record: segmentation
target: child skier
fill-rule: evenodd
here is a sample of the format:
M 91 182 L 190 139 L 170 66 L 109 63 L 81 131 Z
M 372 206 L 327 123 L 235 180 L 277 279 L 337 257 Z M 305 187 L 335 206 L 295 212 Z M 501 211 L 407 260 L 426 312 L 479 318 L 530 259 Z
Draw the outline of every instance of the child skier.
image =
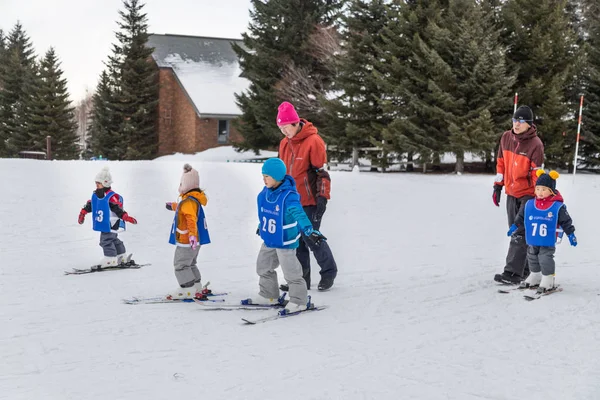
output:
M 506 235 L 511 236 L 520 226 L 525 225 L 526 241 L 528 245 L 527 257 L 531 273 L 521 285 L 523 287 L 534 287 L 539 286 L 537 292 L 542 293 L 556 289 L 555 278 L 555 268 L 554 253 L 558 227 L 562 228 L 572 246 L 577 246 L 577 240 L 575 234 L 575 227 L 563 201 L 561 194 L 556 190 L 556 179 L 560 176 L 555 170 L 548 173 L 541 169 L 536 171 L 538 177 L 535 188 L 535 198 L 528 201 L 525 206 L 518 214 Z
M 317 246 L 326 239 L 319 231 L 314 230 L 300 203 L 300 197 L 296 189 L 295 181 L 290 175 L 286 175 L 286 166 L 280 158 L 271 158 L 266 161 L 262 168 L 263 179 L 265 186 L 257 198 L 259 225 L 257 232 L 264 241 L 259 252 L 257 260 L 257 273 L 259 277 L 259 295 L 252 299 L 243 300 L 242 303 L 265 304 L 272 304 L 278 301 L 279 293 L 278 279 L 275 270 L 280 264 L 289 288 L 290 299 L 285 308 L 284 313 L 298 311 L 312 307 L 308 300 L 306 283 L 303 278 L 303 274 L 301 265 L 297 258 L 296 253 L 301 237 L 301 230 L 311 242 Z
M 114 267 L 127 261 L 126 250 L 124 244 L 118 237 L 118 232 L 126 230 L 125 221 L 136 225 L 138 221 L 123 210 L 123 197 L 118 194 L 111 189 L 112 182 L 112 178 L 108 167 L 104 167 L 95 177 L 96 189 L 79 214 L 78 223 L 83 224 L 87 213 L 93 213 L 93 231 L 100 231 L 100 245 L 103 249 L 104 257 L 100 263 L 101 268 Z
M 176 245 L 174 257 L 175 276 L 180 286 L 166 297 L 170 299 L 176 299 L 201 298 L 203 293 L 201 281 L 201 275 L 197 267 L 197 258 L 201 245 L 211 243 L 203 209 L 207 204 L 207 198 L 204 192 L 200 189 L 199 173 L 188 164 L 185 164 L 179 187 L 180 202 L 166 202 L 166 208 L 175 212 L 169 243 Z

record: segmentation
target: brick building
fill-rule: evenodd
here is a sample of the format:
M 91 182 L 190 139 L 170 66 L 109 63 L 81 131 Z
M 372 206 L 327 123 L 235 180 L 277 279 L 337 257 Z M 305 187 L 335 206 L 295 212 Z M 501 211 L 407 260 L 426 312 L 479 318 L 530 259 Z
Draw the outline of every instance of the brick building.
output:
M 155 48 L 152 57 L 159 69 L 159 118 L 158 125 L 159 147 L 158 156 L 176 153 L 194 153 L 219 146 L 241 141 L 242 137 L 233 126 L 232 120 L 241 115 L 241 110 L 236 106 L 234 94 L 240 93 L 248 87 L 249 82 L 240 76 L 241 72 L 237 56 L 231 47 L 232 41 L 241 45 L 241 40 L 217 38 L 151 34 L 147 46 Z

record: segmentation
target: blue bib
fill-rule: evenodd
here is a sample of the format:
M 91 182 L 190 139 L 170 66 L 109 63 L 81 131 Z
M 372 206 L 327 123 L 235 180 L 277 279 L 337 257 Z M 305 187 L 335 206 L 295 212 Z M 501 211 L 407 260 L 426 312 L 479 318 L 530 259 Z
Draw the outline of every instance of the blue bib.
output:
M 286 198 L 291 192 L 288 190 L 281 191 L 274 199 L 267 199 L 267 194 L 269 189 L 265 187 L 258 197 L 258 204 L 260 227 L 260 235 L 266 246 L 273 248 L 281 248 L 292 247 L 299 240 L 301 236 L 299 232 L 297 220 L 287 225 L 285 223 L 285 214 L 286 210 L 284 206 Z
M 177 219 L 181 205 L 185 201 L 189 199 L 194 201 L 198 204 L 197 225 L 198 234 L 198 238 L 200 245 L 208 244 L 211 242 L 208 230 L 204 211 L 202 206 L 198 200 L 192 197 L 189 197 L 179 203 L 176 210 L 173 222 L 169 239 L 169 244 L 177 245 L 176 236 L 177 223 Z
M 92 213 L 93 219 L 93 231 L 108 232 L 114 231 L 110 228 L 119 220 L 119 226 L 117 231 L 122 231 L 126 230 L 125 222 L 117 217 L 110 209 L 109 200 L 115 195 L 119 196 L 119 200 L 123 205 L 123 198 L 115 193 L 114 192 L 109 195 L 106 195 L 102 198 L 98 198 L 94 191 L 91 198 Z
M 563 206 L 563 202 L 554 202 L 551 207 L 545 210 L 538 209 L 535 205 L 535 200 L 531 199 L 525 205 L 524 219 L 527 244 L 532 246 L 553 247 L 556 245 L 558 219 L 559 209 Z

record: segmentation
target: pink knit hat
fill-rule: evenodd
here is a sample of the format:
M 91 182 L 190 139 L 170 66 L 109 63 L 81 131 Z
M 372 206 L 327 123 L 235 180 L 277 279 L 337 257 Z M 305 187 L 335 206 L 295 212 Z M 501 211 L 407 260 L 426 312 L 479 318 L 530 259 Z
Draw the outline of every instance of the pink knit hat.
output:
M 279 105 L 278 109 L 277 120 L 277 126 L 281 126 L 289 124 L 298 123 L 300 119 L 294 107 L 290 102 L 284 102 Z
M 193 189 L 199 188 L 200 185 L 198 172 L 190 166 L 187 162 L 184 166 L 184 171 L 181 178 L 179 189 L 179 194 L 184 194 Z

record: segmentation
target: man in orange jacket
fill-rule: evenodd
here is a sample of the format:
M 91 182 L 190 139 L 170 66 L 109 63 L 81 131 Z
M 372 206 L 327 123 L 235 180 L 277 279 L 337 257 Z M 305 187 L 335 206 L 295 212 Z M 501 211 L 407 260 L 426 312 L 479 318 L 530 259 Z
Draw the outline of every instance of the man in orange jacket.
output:
M 507 196 L 506 204 L 509 228 L 513 223 L 517 215 L 527 202 L 534 197 L 537 176 L 535 170 L 541 168 L 544 156 L 544 146 L 537 134 L 537 129 L 533 122 L 534 117 L 531 109 L 527 106 L 521 106 L 515 111 L 512 121 L 513 125 L 512 129 L 503 133 L 497 155 L 497 172 L 492 199 L 495 205 L 499 206 L 503 186 Z M 521 227 L 512 234 L 506 259 L 506 263 L 503 273 L 495 275 L 494 280 L 498 282 L 509 284 L 518 284 L 529 275 L 527 263 L 527 245 L 525 239 L 524 227 Z
M 328 172 L 324 169 L 327 159 L 325 144 L 314 125 L 305 119 L 300 119 L 293 105 L 288 102 L 284 102 L 278 107 L 277 122 L 278 126 L 285 137 L 281 140 L 279 148 L 279 156 L 285 163 L 287 170 L 287 174 L 292 176 L 296 183 L 296 188 L 300 196 L 300 201 L 315 230 L 319 230 L 322 217 L 325 212 L 327 203 L 330 198 L 330 178 Z M 320 273 L 321 279 L 317 289 L 321 291 L 328 290 L 332 287 L 337 274 L 337 266 L 328 243 L 324 241 L 317 245 L 307 240 L 304 236 L 297 250 L 297 257 L 303 267 L 303 275 L 309 290 L 311 285 L 310 254 L 309 249 L 312 251 L 321 269 Z

